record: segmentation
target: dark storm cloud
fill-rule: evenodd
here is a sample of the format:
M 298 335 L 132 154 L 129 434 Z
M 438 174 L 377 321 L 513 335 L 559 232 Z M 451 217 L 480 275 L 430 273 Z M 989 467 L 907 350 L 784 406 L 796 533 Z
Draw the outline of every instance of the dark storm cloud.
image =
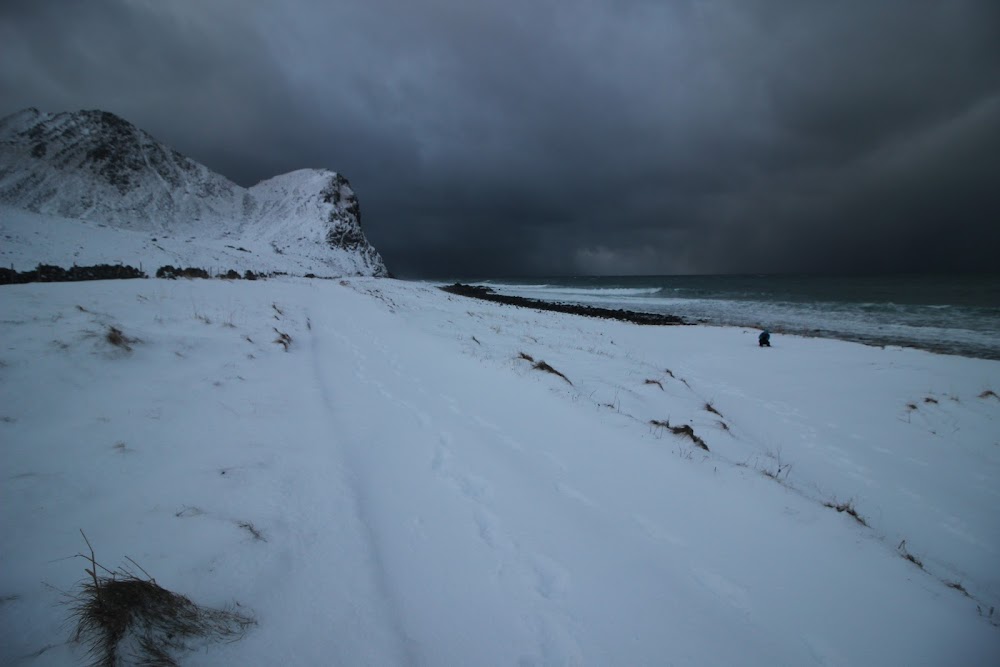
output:
M 366 232 L 396 273 L 413 276 L 829 270 L 948 270 L 993 268 L 992 248 L 1000 241 L 1000 209 L 994 183 L 1000 162 L 1000 5 L 990 0 L 847 2 L 760 0 L 466 2 L 462 0 L 366 0 L 277 2 L 112 0 L 36 1 L 0 5 L 0 99 L 5 113 L 30 105 L 49 110 L 104 108 L 119 113 L 175 147 L 245 185 L 299 167 L 322 166 L 344 172 L 360 195 Z

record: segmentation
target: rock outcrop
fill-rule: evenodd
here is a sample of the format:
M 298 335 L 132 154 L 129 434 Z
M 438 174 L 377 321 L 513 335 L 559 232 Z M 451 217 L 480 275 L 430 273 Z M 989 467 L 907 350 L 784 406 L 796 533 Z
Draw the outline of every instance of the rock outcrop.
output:
M 388 275 L 384 261 L 362 232 L 358 199 L 343 175 L 320 169 L 302 169 L 244 188 L 160 142 L 122 118 L 103 110 L 53 114 L 27 109 L 0 120 L 0 205 L 64 219 L 87 221 L 108 228 L 148 233 L 143 238 L 184 238 L 188 244 L 239 249 L 247 269 L 330 275 Z M 67 262 L 67 258 L 51 257 L 50 263 Z

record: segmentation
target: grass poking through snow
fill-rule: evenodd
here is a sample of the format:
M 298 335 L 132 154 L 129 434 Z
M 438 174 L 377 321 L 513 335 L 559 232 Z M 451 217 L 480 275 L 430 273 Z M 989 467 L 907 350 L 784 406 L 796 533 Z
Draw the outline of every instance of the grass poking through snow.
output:
M 120 348 L 127 352 L 131 352 L 133 344 L 140 341 L 136 338 L 126 336 L 119 328 L 110 325 L 105 335 L 105 340 L 112 346 Z
M 829 502 L 824 503 L 824 506 L 830 508 L 834 509 L 839 513 L 846 513 L 852 517 L 863 526 L 868 527 L 869 525 L 865 519 L 859 514 L 854 506 L 852 501 L 842 502 L 843 503 Z
M 540 360 L 533 365 L 534 369 L 550 373 L 560 377 L 572 386 L 573 383 L 563 374 L 544 361 Z
M 710 451 L 704 440 L 694 432 L 693 428 L 689 425 L 673 426 L 669 423 L 669 420 L 654 420 L 649 423 L 655 427 L 668 429 L 674 434 L 690 438 L 696 446 L 706 451 Z
M 76 640 L 84 642 L 88 650 L 89 664 L 95 667 L 113 667 L 124 664 L 154 665 L 172 667 L 179 664 L 174 654 L 187 650 L 195 639 L 239 639 L 255 622 L 251 617 L 232 610 L 220 610 L 201 607 L 186 597 L 162 588 L 140 567 L 129 559 L 146 577 L 140 577 L 129 569 L 108 570 L 97 562 L 92 548 L 84 535 L 91 555 L 77 554 L 90 564 L 85 570 L 89 576 L 68 599 L 72 617 L 76 622 Z
M 291 336 L 289 334 L 280 331 L 276 328 L 273 329 L 279 336 L 272 342 L 282 345 L 285 351 L 287 352 L 291 346 L 292 340 Z

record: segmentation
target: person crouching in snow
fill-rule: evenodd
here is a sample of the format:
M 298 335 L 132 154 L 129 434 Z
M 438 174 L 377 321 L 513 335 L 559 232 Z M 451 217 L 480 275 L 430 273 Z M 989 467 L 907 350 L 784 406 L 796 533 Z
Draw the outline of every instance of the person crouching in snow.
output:
M 758 337 L 759 347 L 770 347 L 770 332 L 765 329 Z

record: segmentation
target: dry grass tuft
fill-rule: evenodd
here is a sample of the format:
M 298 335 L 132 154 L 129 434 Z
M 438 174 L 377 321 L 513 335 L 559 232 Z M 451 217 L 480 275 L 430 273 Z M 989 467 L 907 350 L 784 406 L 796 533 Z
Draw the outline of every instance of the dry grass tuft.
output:
M 906 540 L 904 538 L 898 546 L 897 549 L 903 558 L 909 561 L 921 569 L 924 569 L 922 561 L 915 556 L 909 553 L 906 548 L 905 545 Z
M 650 385 L 654 385 L 658 386 L 661 390 L 662 392 L 663 388 L 662 384 L 660 381 L 652 379 L 645 379 L 644 384 Z
M 979 398 L 985 399 L 990 397 L 1000 399 L 1000 397 L 992 390 L 986 390 L 979 394 Z
M 537 361 L 533 366 L 534 369 L 544 371 L 556 375 L 560 377 L 572 386 L 573 383 L 563 374 L 544 361 Z
M 721 418 L 725 418 L 723 416 L 710 402 L 706 402 L 704 406 L 705 410 L 716 415 Z
M 843 513 L 845 512 L 856 520 L 860 524 L 866 527 L 870 526 L 865 519 L 859 514 L 853 505 L 853 501 L 848 501 L 843 503 L 829 502 L 824 503 L 824 506 L 834 509 L 839 513 Z
M 965 589 L 963 585 L 957 582 L 946 582 L 946 587 L 956 590 L 960 592 L 967 597 L 971 597 L 967 590 Z
M 673 379 L 675 379 L 675 377 L 673 373 L 670 369 L 665 369 L 665 371 L 664 371 L 667 375 Z
M 924 399 L 924 403 L 931 404 L 938 404 L 939 402 L 938 400 L 932 397 L 925 397 Z
M 139 342 L 137 338 L 126 336 L 119 328 L 110 325 L 105 335 L 105 340 L 111 345 L 124 350 L 127 352 L 132 352 L 132 344 Z
M 75 640 L 82 641 L 88 648 L 89 664 L 95 667 L 114 667 L 124 664 L 154 665 L 170 667 L 179 665 L 173 654 L 189 648 L 189 643 L 196 639 L 239 639 L 255 621 L 250 617 L 232 610 L 218 610 L 201 607 L 186 597 L 164 589 L 143 571 L 147 578 L 141 578 L 128 569 L 108 570 L 96 562 L 92 548 L 84 535 L 91 555 L 77 554 L 88 561 L 90 567 L 85 570 L 89 577 L 68 600 L 77 626 Z M 104 571 L 106 575 L 97 575 L 98 570 Z M 143 569 L 130 560 L 139 569 Z
M 279 335 L 273 342 L 276 344 L 281 344 L 286 352 L 288 351 L 292 343 L 292 339 L 290 335 L 286 333 L 280 331 L 275 328 L 274 327 L 274 331 Z
M 710 451 L 704 440 L 696 434 L 690 425 L 672 426 L 668 420 L 654 420 L 649 423 L 655 427 L 668 429 L 674 434 L 690 438 L 696 446 L 706 451 Z
M 237 522 L 238 527 L 245 530 L 250 533 L 250 534 L 255 541 L 267 542 L 266 538 L 264 538 L 262 533 L 250 522 L 246 521 Z
M 535 363 L 535 362 L 534 358 L 530 355 L 522 351 L 522 352 L 519 353 L 518 358 L 525 360 L 531 363 Z

